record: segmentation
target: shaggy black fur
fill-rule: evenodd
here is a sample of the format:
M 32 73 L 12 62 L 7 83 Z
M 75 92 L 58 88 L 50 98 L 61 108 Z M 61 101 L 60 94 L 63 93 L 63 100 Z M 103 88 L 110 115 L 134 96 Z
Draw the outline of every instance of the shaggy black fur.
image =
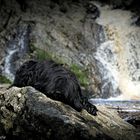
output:
M 31 86 L 43 93 L 45 94 L 52 99 L 61 101 L 71 106 L 78 111 L 81 111 L 83 108 L 87 110 L 90 114 L 95 115 L 96 115 L 97 109 L 95 106 L 89 103 L 87 98 L 86 98 L 82 95 L 80 85 L 76 77 L 72 72 L 65 68 L 60 64 L 56 64 L 54 61 L 48 60 L 41 62 L 31 60 L 31 61 L 26 62 L 18 69 L 16 73 L 14 83 L 13 81 L 13 86 L 22 87 L 27 86 Z

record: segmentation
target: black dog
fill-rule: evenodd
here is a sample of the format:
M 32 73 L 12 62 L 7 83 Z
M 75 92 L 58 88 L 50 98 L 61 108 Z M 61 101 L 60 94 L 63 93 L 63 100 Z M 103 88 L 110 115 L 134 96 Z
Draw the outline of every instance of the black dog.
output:
M 65 68 L 60 64 L 56 64 L 54 61 L 48 60 L 42 62 L 36 61 L 30 60 L 32 61 L 25 62 L 17 71 L 15 77 L 15 79 L 12 86 L 22 87 L 27 86 L 31 86 L 43 93 L 49 97 L 55 100 L 61 101 L 71 106 L 78 111 L 81 111 L 83 108 L 87 110 L 90 114 L 95 115 L 96 115 L 97 109 L 95 106 L 89 103 L 87 98 L 86 98 L 82 95 L 80 85 L 74 73 Z

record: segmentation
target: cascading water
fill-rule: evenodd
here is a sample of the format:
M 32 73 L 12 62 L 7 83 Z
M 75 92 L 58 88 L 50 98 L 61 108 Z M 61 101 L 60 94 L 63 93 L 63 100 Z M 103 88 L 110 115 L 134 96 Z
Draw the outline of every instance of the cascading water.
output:
M 12 81 L 14 80 L 14 74 L 10 71 L 12 71 L 12 67 L 11 60 L 13 56 L 17 51 L 18 50 L 7 50 L 7 55 L 5 59 L 4 69 L 3 73 L 6 77 Z
M 8 44 L 6 52 L 6 56 L 4 62 L 3 72 L 2 72 L 4 76 L 5 76 L 12 81 L 14 80 L 14 78 L 15 72 L 17 68 L 20 64 L 17 63 L 19 63 L 22 58 L 23 60 L 23 58 L 29 50 L 28 46 L 29 44 L 29 34 L 30 30 L 28 25 L 23 25 L 18 27 L 17 26 L 16 33 L 13 38 L 12 37 L 8 43 Z
M 109 93 L 111 92 L 112 93 L 111 96 L 118 96 L 116 95 L 120 94 L 119 88 L 118 77 L 118 72 L 115 67 L 116 57 L 113 53 L 112 43 L 111 41 L 107 41 L 103 43 L 98 47 L 98 48 L 94 56 L 95 57 L 97 66 L 98 66 L 101 77 L 102 83 L 101 92 L 104 98 L 105 96 L 106 98 L 106 94 L 107 92 Z
M 97 23 L 103 26 L 105 35 L 106 37 L 105 42 L 100 45 L 94 55 L 94 57 L 97 61 L 97 65 L 101 74 L 102 82 L 101 92 L 105 93 L 106 92 L 112 92 L 113 98 L 109 98 L 111 99 L 115 98 L 120 99 L 127 100 L 131 99 L 140 100 L 140 28 L 135 26 L 133 23 L 133 18 L 132 20 L 133 13 L 132 13 L 128 11 L 116 9 L 112 10 L 109 6 L 100 6 L 100 5 L 96 3 L 96 4 L 99 9 L 101 13 L 99 18 L 95 19 Z M 118 95 L 117 97 L 115 96 Z

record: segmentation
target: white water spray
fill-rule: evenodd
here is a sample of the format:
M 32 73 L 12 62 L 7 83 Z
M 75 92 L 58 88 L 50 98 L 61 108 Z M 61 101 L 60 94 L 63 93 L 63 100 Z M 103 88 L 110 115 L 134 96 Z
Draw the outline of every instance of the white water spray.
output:
M 131 99 L 140 100 L 140 28 L 135 26 L 136 25 L 132 25 L 133 21 L 132 19 L 133 13 L 132 13 L 128 11 L 115 9 L 113 10 L 108 6 L 103 7 L 96 3 L 96 4 L 99 8 L 101 13 L 100 17 L 96 20 L 96 22 L 104 27 L 104 31 L 106 36 L 106 40 L 101 46 L 97 48 L 97 52 L 95 54 L 95 59 L 97 60 L 97 64 L 99 68 L 103 80 L 106 79 L 105 83 L 110 82 L 113 87 L 113 91 L 111 92 L 116 92 L 117 87 L 119 88 L 122 94 L 120 96 L 116 97 L 115 98 L 122 100 L 127 100 Z M 102 88 L 103 90 L 104 86 L 103 84 Z
M 8 53 L 5 59 L 4 72 L 3 72 L 6 77 L 12 81 L 14 80 L 14 75 L 11 71 L 11 66 L 12 68 L 11 64 L 12 66 L 11 60 L 13 56 L 17 51 L 16 49 L 14 50 L 8 50 Z
M 29 30 L 28 25 L 24 25 L 22 26 L 17 28 L 17 32 L 15 38 L 10 37 L 12 38 L 9 41 L 6 52 L 7 52 L 4 62 L 3 73 L 4 77 L 5 75 L 9 80 L 13 81 L 14 79 L 15 72 L 17 68 L 20 64 L 20 59 L 21 59 L 25 56 L 29 49 L 28 50 Z

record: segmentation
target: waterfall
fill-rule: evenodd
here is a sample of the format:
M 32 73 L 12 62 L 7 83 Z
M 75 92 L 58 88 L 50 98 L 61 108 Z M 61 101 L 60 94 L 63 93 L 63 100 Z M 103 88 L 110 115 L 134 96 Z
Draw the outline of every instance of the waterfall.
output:
M 8 50 L 7 55 L 5 59 L 4 70 L 4 72 L 3 72 L 6 77 L 12 81 L 14 80 L 14 75 L 11 71 L 12 66 L 11 62 L 12 58 L 17 51 L 16 49 L 14 50 Z
M 110 99 L 120 99 L 127 100 L 132 99 L 139 100 L 140 98 L 140 28 L 134 25 L 133 13 L 129 11 L 117 9 L 112 9 L 108 6 L 102 6 L 98 3 L 95 3 L 99 9 L 101 13 L 99 18 L 96 19 L 96 22 L 104 28 L 104 32 L 106 37 L 105 42 L 103 42 L 98 48 L 97 46 L 97 50 L 94 55 L 94 56 L 97 62 L 97 66 L 99 69 L 101 76 L 102 80 L 102 84 L 101 91 L 105 93 L 106 92 L 112 92 L 112 96 L 113 95 Z
M 30 30 L 28 25 L 21 25 L 23 26 L 18 26 L 16 30 L 16 33 L 12 36 L 8 42 L 7 48 L 6 51 L 6 56 L 4 62 L 3 72 L 2 72 L 4 76 L 5 76 L 12 81 L 14 80 L 14 77 L 16 69 L 18 68 L 20 64 L 20 60 L 24 58 L 26 56 L 26 52 L 27 54 L 29 50 L 28 46 L 29 44 L 29 34 Z
M 115 67 L 116 57 L 113 53 L 113 46 L 112 41 L 107 41 L 103 43 L 98 47 L 98 48 L 95 54 L 94 55 L 94 56 L 96 60 L 97 68 L 98 66 L 101 77 L 102 82 L 101 93 L 104 99 L 105 96 L 106 98 L 106 94 L 107 92 L 109 93 L 110 91 L 112 96 L 116 96 L 120 94 L 119 88 L 118 77 L 119 74 Z

